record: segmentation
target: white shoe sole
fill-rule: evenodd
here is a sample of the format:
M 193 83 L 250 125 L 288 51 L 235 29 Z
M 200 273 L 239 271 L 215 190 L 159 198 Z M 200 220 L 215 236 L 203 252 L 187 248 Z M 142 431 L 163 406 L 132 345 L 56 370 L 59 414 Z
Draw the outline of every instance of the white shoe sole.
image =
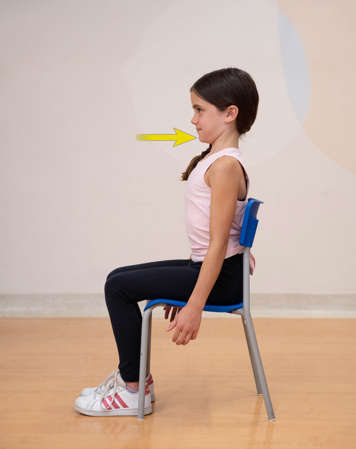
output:
M 75 405 L 74 407 L 76 411 L 77 411 L 82 414 L 84 414 L 90 416 L 117 416 L 121 415 L 126 416 L 137 416 L 138 414 L 138 408 L 123 409 L 107 411 L 94 411 L 83 409 L 82 408 Z M 152 404 L 148 407 L 144 407 L 144 415 L 150 414 L 153 412 L 152 408 Z

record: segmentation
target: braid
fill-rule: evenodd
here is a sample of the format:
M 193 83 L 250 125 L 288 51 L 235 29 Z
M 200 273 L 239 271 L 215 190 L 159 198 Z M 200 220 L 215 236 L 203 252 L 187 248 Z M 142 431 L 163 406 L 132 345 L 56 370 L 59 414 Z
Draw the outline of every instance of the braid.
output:
M 196 166 L 200 160 L 202 160 L 206 154 L 208 154 L 211 148 L 211 143 L 207 149 L 202 151 L 201 154 L 194 157 L 189 164 L 186 170 L 184 170 L 186 171 L 181 173 L 181 179 L 182 181 L 186 181 L 188 179 L 190 174 Z

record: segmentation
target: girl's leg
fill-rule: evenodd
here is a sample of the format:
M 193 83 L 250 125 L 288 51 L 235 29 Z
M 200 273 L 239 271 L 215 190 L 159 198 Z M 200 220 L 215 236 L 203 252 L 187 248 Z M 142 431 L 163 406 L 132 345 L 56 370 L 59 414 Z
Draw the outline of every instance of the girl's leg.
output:
M 189 259 L 171 259 L 167 260 L 160 260 L 160 261 L 144 263 L 126 266 L 119 267 L 109 273 L 107 279 L 108 281 L 111 277 L 120 272 L 148 268 L 156 267 L 161 266 L 180 266 L 184 265 L 188 262 L 192 263 L 196 265 L 196 263 L 194 263 Z M 140 310 L 138 306 L 136 306 L 135 309 L 137 316 L 138 320 L 142 322 L 142 316 Z M 136 383 L 127 382 L 127 386 L 128 385 L 133 388 L 136 387 Z M 138 381 L 137 384 L 138 386 Z
M 117 273 L 124 271 L 129 271 L 139 269 L 149 268 L 163 266 L 183 266 L 189 263 L 190 259 L 171 259 L 167 260 L 163 260 L 154 262 L 143 263 L 139 264 L 120 267 L 117 268 L 110 272 L 108 276 L 107 275 L 107 280 Z
M 166 298 L 187 301 L 194 288 L 199 272 L 201 263 L 194 263 L 189 259 L 176 259 L 122 267 L 109 274 L 105 286 L 105 298 L 119 355 L 119 367 L 122 378 L 127 382 L 138 382 L 142 323 L 142 315 L 137 302 L 147 299 Z
M 146 299 L 165 298 L 188 301 L 198 278 L 202 262 L 193 262 L 189 259 L 178 259 L 146 263 L 119 268 L 110 273 L 105 284 L 105 297 L 118 350 L 120 360 L 119 367 L 123 379 L 127 382 L 138 382 L 140 353 L 142 318 L 141 312 L 137 302 Z M 241 254 L 225 259 L 222 269 L 214 286 L 206 302 L 208 304 L 235 304 L 242 301 L 242 267 L 243 255 Z

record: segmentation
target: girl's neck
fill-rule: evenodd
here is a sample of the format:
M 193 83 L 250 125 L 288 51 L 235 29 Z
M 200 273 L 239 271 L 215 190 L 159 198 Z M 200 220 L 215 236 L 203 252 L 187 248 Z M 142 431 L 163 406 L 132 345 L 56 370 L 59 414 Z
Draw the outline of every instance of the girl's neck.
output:
M 209 154 L 213 154 L 226 148 L 234 148 L 239 149 L 239 135 L 236 130 L 236 132 L 231 133 L 226 135 L 221 135 L 211 144 L 211 148 L 209 152 Z
M 230 144 L 220 145 L 216 147 L 214 147 L 213 145 L 208 154 L 210 155 L 220 151 L 227 148 L 236 148 L 237 151 L 239 148 L 238 144 L 234 143 L 235 144 L 228 145 Z

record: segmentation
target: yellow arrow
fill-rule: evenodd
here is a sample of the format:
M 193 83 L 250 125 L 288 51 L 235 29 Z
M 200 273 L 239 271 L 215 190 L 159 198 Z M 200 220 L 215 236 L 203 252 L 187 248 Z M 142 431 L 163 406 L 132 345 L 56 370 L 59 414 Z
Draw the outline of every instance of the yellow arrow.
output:
M 185 143 L 194 139 L 196 139 L 196 137 L 175 128 L 173 128 L 175 132 L 175 134 L 137 134 L 136 136 L 136 140 L 140 140 L 159 141 L 175 141 L 174 147 L 181 144 Z

